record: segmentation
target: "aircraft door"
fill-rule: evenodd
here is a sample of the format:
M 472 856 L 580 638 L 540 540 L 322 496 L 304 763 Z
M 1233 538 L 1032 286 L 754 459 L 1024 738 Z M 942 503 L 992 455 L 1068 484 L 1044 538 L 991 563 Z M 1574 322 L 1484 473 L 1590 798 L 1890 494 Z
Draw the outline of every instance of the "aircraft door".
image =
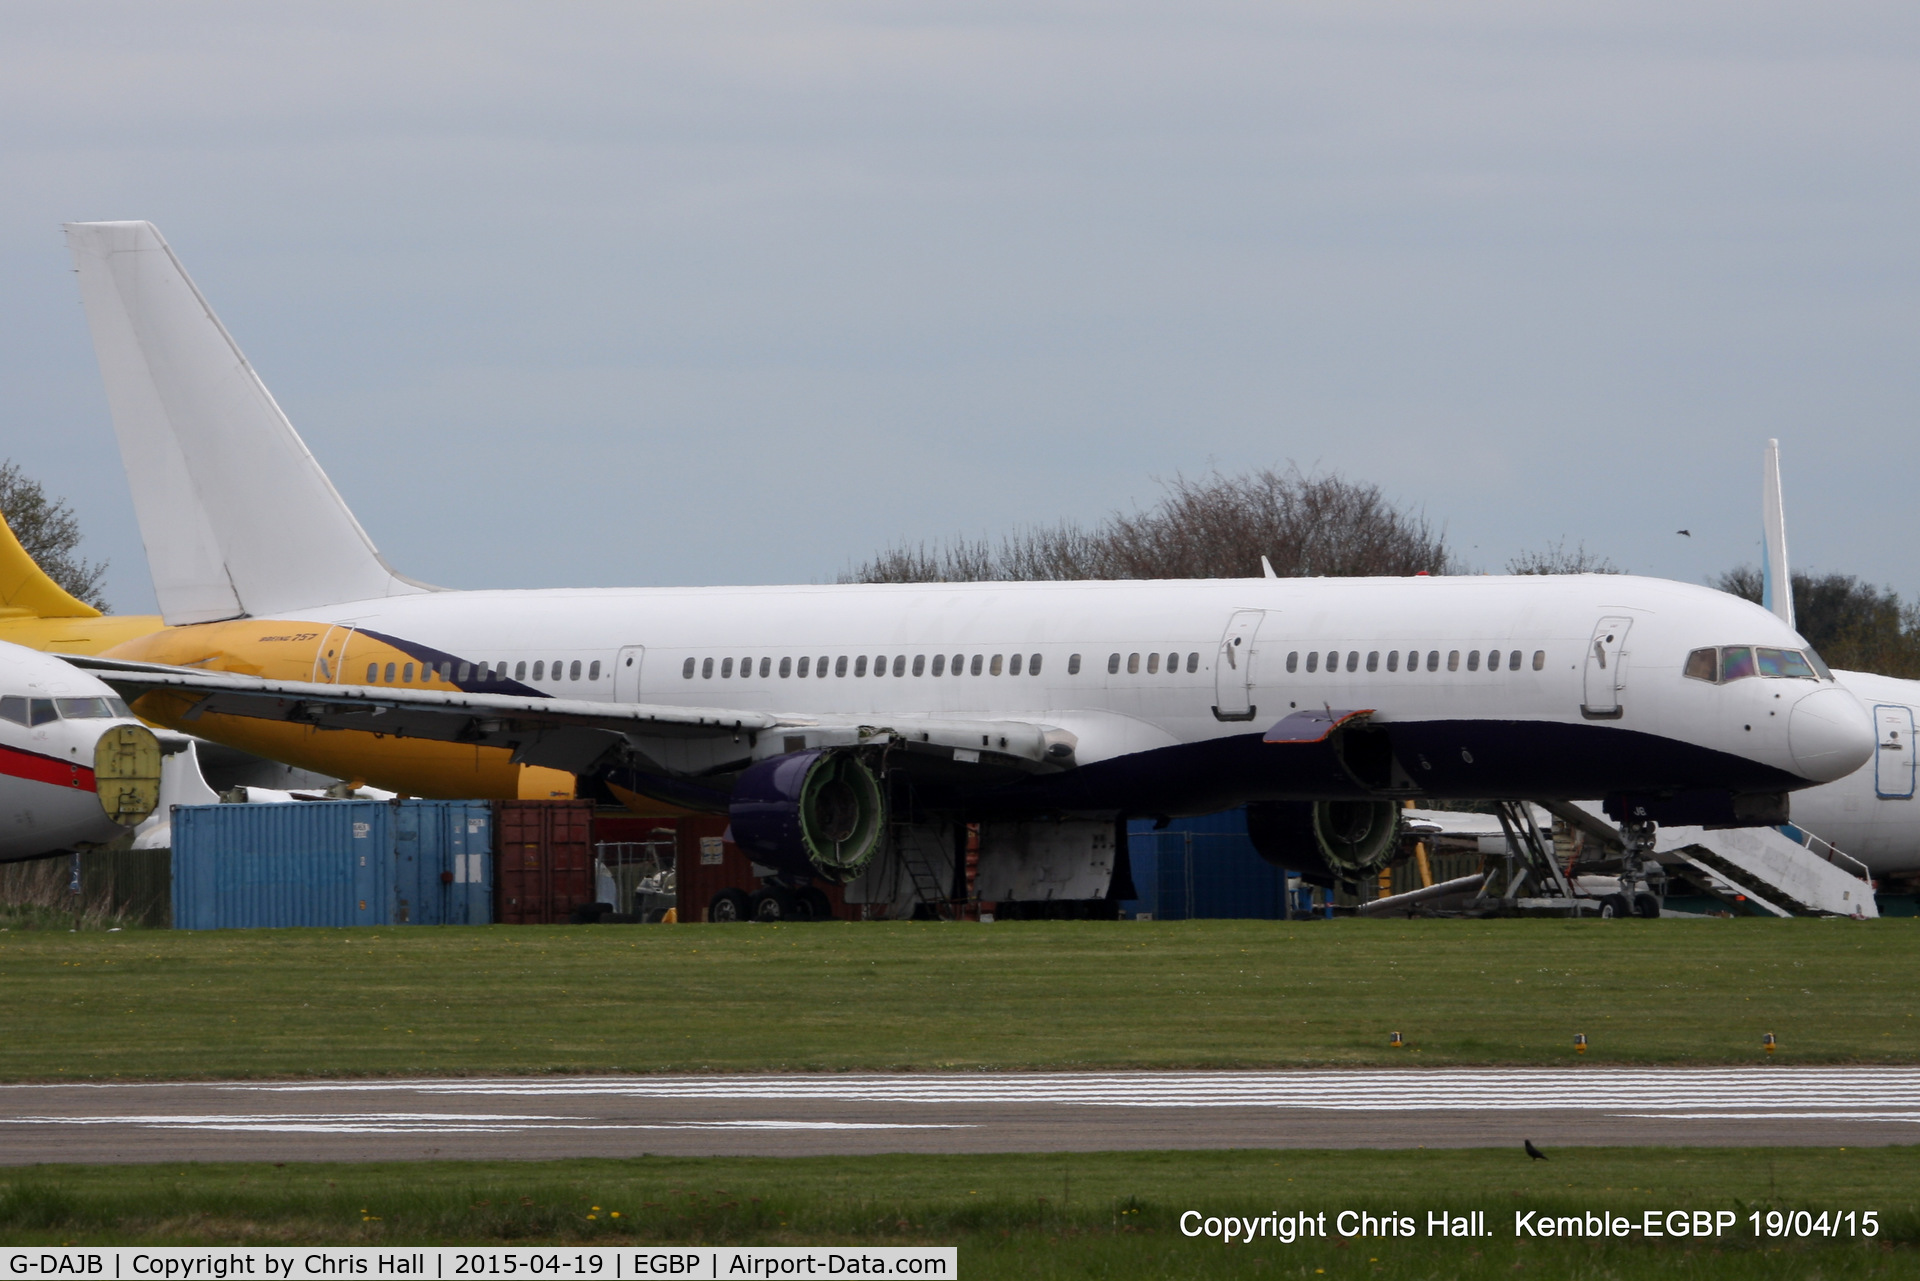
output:
M 1632 620 L 1624 617 L 1610 617 L 1601 619 L 1593 633 L 1586 655 L 1582 713 L 1592 719 L 1613 719 L 1622 715 L 1621 693 L 1625 687 L 1626 639 Z
M 1915 791 L 1915 762 L 1912 709 L 1906 706 L 1876 705 L 1874 710 L 1878 742 L 1875 759 L 1875 783 L 1877 796 L 1883 799 L 1911 799 Z
M 327 629 L 316 649 L 311 681 L 320 684 L 341 684 L 348 645 L 356 629 L 350 626 L 333 625 Z
M 614 701 L 622 703 L 637 703 L 641 701 L 640 681 L 644 650 L 644 646 L 629 646 L 619 650 L 614 669 Z
M 1266 611 L 1241 609 L 1233 614 L 1223 635 L 1215 661 L 1216 703 L 1212 710 L 1219 721 L 1250 721 L 1258 711 L 1252 701 L 1257 632 Z

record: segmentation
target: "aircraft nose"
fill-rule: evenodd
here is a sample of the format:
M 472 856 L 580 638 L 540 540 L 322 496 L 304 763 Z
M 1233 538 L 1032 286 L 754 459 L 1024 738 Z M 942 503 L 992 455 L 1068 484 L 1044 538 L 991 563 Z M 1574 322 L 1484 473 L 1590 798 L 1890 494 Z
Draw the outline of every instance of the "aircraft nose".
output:
M 1830 687 L 1802 698 L 1794 705 L 1789 722 L 1789 748 L 1801 775 L 1817 782 L 1830 782 L 1849 775 L 1868 761 L 1877 743 L 1870 714 L 1850 692 Z

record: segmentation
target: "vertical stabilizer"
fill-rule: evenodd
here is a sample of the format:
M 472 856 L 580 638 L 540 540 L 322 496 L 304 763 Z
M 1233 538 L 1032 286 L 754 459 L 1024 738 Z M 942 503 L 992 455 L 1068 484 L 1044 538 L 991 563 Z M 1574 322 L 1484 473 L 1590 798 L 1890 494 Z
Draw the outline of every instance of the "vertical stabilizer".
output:
M 145 222 L 71 223 L 66 228 L 160 607 L 167 624 L 281 614 L 308 607 L 428 590 L 393 573 L 153 225 Z
M 1791 627 L 1796 626 L 1784 522 L 1782 487 L 1777 439 L 1769 439 L 1763 457 L 1763 513 L 1762 604 Z
M 95 618 L 101 616 L 101 611 L 75 598 L 45 573 L 26 550 L 0 513 L 0 618 Z

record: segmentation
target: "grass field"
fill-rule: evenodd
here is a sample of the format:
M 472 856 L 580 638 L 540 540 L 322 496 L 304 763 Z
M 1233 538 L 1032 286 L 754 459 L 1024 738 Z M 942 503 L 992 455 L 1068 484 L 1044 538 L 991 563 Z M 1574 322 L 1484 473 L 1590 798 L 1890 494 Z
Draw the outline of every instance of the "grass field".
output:
M 220 932 L 5 930 L 0 938 L 0 1079 L 253 1077 L 268 1075 L 722 1070 L 1545 1063 L 1568 1061 L 1576 1031 L 1591 1038 L 1587 1062 L 1701 1064 L 1759 1062 L 1764 1032 L 1779 1037 L 1778 1062 L 1916 1062 L 1920 1053 L 1911 977 L 1920 971 L 1920 922 L 1731 920 L 1687 922 L 1428 921 L 1055 923 L 387 929 Z M 1412 1048 L 1388 1049 L 1393 1030 Z
M 1517 1151 L 1128 1153 L 1078 1155 L 584 1161 L 560 1163 L 43 1167 L 0 1171 L 0 1242 L 11 1244 L 388 1244 L 419 1243 L 958 1244 L 964 1278 L 1195 1277 L 1351 1276 L 1378 1277 L 1802 1277 L 1911 1276 L 1920 1271 L 1920 1162 L 1911 1150 L 1577 1149 L 1531 1164 Z M 1178 1217 L 1190 1208 L 1210 1215 L 1327 1212 L 1330 1231 L 1343 1208 L 1414 1216 L 1423 1230 L 1427 1211 L 1487 1211 L 1488 1238 L 1323 1239 L 1231 1245 L 1181 1235 Z M 1717 1239 L 1516 1240 L 1515 1209 L 1570 1214 L 1604 1210 L 1638 1219 L 1645 1209 L 1728 1209 L 1740 1216 L 1739 1228 Z M 1775 1207 L 1879 1212 L 1877 1237 L 1818 1241 L 1756 1239 L 1744 1215 Z

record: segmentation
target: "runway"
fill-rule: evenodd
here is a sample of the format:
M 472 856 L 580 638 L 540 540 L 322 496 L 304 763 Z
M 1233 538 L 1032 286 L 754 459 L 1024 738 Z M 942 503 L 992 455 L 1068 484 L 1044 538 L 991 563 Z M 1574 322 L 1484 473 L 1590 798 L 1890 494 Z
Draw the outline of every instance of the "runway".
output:
M 1038 1074 L 860 1074 L 20 1085 L 0 1087 L 0 1164 L 238 1160 L 530 1159 L 658 1155 L 807 1155 L 919 1152 L 1047 1152 L 1134 1149 L 1351 1148 L 1537 1145 L 1882 1145 L 1920 1142 L 1920 1068 L 1621 1069 L 1586 1068 Z

